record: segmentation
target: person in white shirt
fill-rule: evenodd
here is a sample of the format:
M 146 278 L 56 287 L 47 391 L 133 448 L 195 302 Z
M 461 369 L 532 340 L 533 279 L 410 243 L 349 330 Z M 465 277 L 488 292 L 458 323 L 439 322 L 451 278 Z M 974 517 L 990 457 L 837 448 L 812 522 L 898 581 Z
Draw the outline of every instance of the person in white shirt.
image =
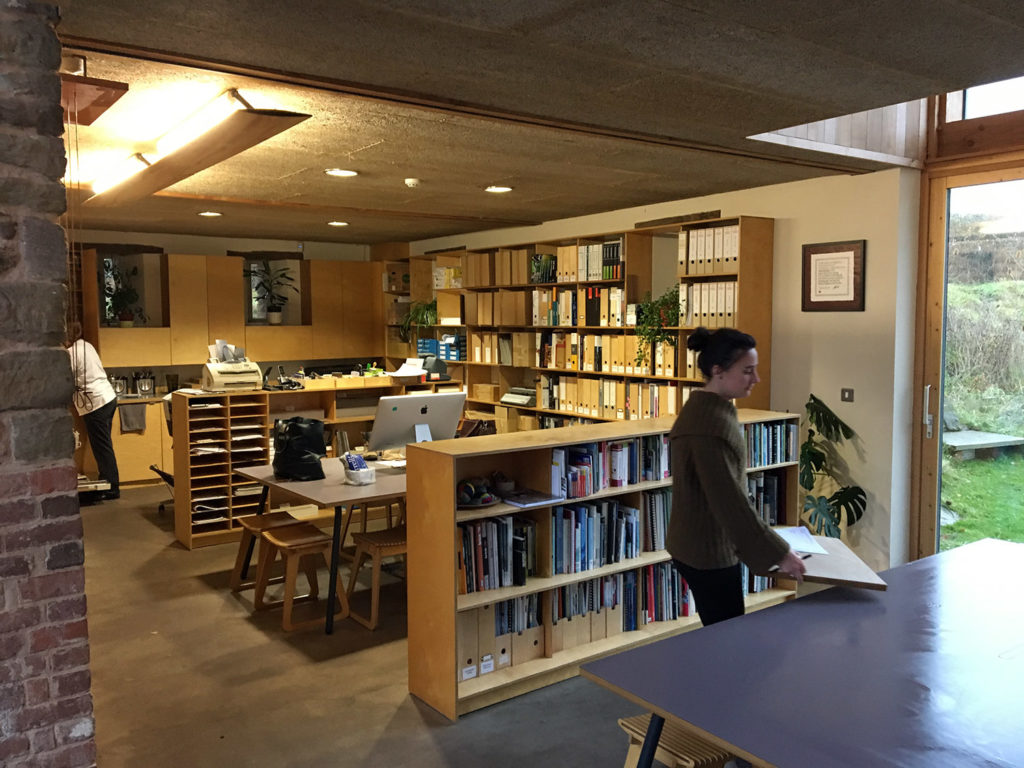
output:
M 72 326 L 71 337 L 75 339 L 68 347 L 71 362 L 74 385 L 73 401 L 78 414 L 82 416 L 87 430 L 90 445 L 97 464 L 99 477 L 109 482 L 111 488 L 103 493 L 102 499 L 119 499 L 119 473 L 111 436 L 113 416 L 117 409 L 117 397 L 94 347 L 81 337 L 80 328 Z

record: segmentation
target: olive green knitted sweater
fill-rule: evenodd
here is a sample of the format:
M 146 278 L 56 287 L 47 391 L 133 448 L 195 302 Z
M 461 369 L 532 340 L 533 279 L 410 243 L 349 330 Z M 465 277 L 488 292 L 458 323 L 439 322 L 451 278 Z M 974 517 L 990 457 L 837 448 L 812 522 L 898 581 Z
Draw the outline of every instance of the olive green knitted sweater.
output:
M 741 560 L 756 573 L 764 573 L 783 558 L 790 547 L 759 518 L 749 500 L 745 473 L 746 455 L 745 443 L 734 406 L 727 400 L 712 392 L 700 390 L 692 392 L 670 432 L 671 464 L 673 481 L 672 510 L 667 536 L 667 549 L 674 558 L 694 568 L 707 569 L 728 567 Z

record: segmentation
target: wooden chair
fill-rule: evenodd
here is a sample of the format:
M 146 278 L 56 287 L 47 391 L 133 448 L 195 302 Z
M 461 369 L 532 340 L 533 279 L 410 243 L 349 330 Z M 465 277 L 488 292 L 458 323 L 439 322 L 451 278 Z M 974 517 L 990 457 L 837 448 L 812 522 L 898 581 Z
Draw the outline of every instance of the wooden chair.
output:
M 372 561 L 371 610 L 368 618 L 350 610 L 349 616 L 372 631 L 378 625 L 379 609 L 380 577 L 383 558 L 398 555 L 405 555 L 407 551 L 405 524 L 378 531 L 354 533 L 353 538 L 356 546 L 347 594 L 351 606 L 351 597 L 356 584 L 359 572 L 365 559 L 369 557 Z
M 319 554 L 330 569 L 330 553 L 333 538 L 308 522 L 290 526 L 284 526 L 264 531 L 261 538 L 264 544 L 259 557 L 254 602 L 258 610 L 283 606 L 282 626 L 286 632 L 318 625 L 323 621 L 323 617 L 300 622 L 293 621 L 292 615 L 294 603 L 316 600 L 318 596 L 318 588 L 315 557 Z M 283 600 L 278 603 L 268 604 L 264 599 L 266 588 L 269 582 L 271 568 L 279 553 L 285 561 L 285 586 Z M 349 613 L 348 599 L 339 575 L 337 588 L 339 609 L 335 614 L 335 618 L 345 618 Z M 301 562 L 311 590 L 308 595 L 299 597 L 295 595 L 298 570 Z
M 734 756 L 670 720 L 666 719 L 663 728 L 655 755 L 655 759 L 671 768 L 721 768 Z M 618 723 L 630 738 L 630 742 L 624 768 L 636 768 L 651 716 L 647 713 L 628 718 L 619 719 Z
M 254 515 L 237 518 L 242 531 L 235 563 L 229 581 L 231 591 L 236 593 L 255 584 L 255 580 L 248 580 L 248 573 L 255 543 L 259 542 L 258 562 L 262 561 L 265 555 L 262 536 L 263 532 L 287 526 L 300 524 L 300 522 L 286 512 L 278 510 L 259 515 Z

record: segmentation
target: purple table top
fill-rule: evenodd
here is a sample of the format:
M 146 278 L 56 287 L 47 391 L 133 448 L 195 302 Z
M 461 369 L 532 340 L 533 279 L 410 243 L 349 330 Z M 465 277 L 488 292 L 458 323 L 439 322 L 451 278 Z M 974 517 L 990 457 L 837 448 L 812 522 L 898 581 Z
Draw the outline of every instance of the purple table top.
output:
M 981 766 L 1020 768 L 1024 765 L 1024 605 L 1019 586 L 1024 566 L 1024 544 L 986 540 L 886 571 L 887 592 L 837 587 L 746 616 L 589 663 L 582 668 L 586 676 L 661 715 L 683 721 L 758 764 L 790 768 L 925 768 Z

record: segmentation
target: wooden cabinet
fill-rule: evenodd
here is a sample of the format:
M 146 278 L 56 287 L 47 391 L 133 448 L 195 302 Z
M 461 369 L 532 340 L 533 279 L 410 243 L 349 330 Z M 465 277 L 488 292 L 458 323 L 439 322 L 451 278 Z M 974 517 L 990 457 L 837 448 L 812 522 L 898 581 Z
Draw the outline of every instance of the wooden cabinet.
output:
M 221 256 L 207 256 L 206 261 L 206 284 L 207 344 L 212 344 L 218 339 L 225 339 L 234 344 L 242 344 L 245 337 L 246 297 L 242 271 L 245 261 L 240 257 Z
M 313 334 L 311 326 L 290 326 L 250 325 L 245 328 L 245 346 L 247 359 L 259 361 L 304 360 L 311 359 Z
M 97 349 L 105 368 L 155 366 L 171 365 L 171 330 L 167 327 L 139 327 L 127 328 L 99 327 L 98 332 L 99 345 Z
M 111 437 L 117 462 L 120 482 L 126 484 L 156 481 L 157 477 L 149 467 L 154 464 L 168 472 L 172 472 L 173 464 L 171 453 L 172 442 L 167 426 L 162 401 L 148 401 L 134 402 L 125 399 L 121 405 L 142 405 L 146 410 L 145 429 L 140 432 L 122 432 L 119 413 L 115 413 L 111 429 Z M 79 416 L 75 415 L 75 427 L 79 434 L 82 444 L 80 449 L 76 450 L 75 459 L 78 470 L 92 477 L 96 476 L 97 468 L 88 440 L 84 422 Z
M 410 692 L 450 718 L 574 675 L 582 662 L 700 626 L 663 549 L 668 489 L 667 437 L 673 418 L 603 424 L 408 445 L 408 655 Z M 798 415 L 760 411 L 740 411 L 754 463 L 749 471 L 750 485 L 763 510 L 781 523 L 796 523 Z M 550 492 L 555 478 L 563 477 L 576 450 L 590 445 L 602 455 L 634 456 L 625 471 L 610 459 L 592 463 L 591 488 L 568 485 L 574 499 L 523 509 L 504 503 L 477 509 L 459 509 L 455 501 L 458 481 L 500 471 L 521 486 Z M 469 589 L 468 569 L 473 569 L 477 587 L 487 583 L 480 578 L 483 547 L 466 558 L 466 542 L 493 535 L 477 524 L 494 522 L 493 531 L 523 529 L 535 555 L 532 573 L 511 586 L 505 578 L 485 589 Z M 594 542 L 626 539 L 594 523 L 610 520 L 609 509 L 632 521 L 632 549 L 597 550 Z M 748 610 L 775 604 L 794 596 L 792 591 L 751 579 Z M 567 544 L 566 509 L 571 508 L 582 526 L 570 530 L 594 532 Z M 489 542 L 491 563 L 502 563 L 510 556 L 509 543 L 497 533 L 503 552 L 494 558 L 498 544 Z M 514 631 L 502 616 L 534 617 Z M 565 556 L 586 567 L 567 568 Z
M 220 338 L 246 348 L 248 357 L 259 361 L 332 359 L 333 358 L 384 357 L 384 300 L 378 288 L 385 266 L 378 262 L 325 261 L 315 260 L 303 263 L 309 287 L 308 315 L 301 326 L 246 325 L 246 295 L 242 272 L 243 258 L 172 254 L 168 256 L 167 299 L 168 327 L 99 328 L 97 348 L 106 367 L 141 367 L 205 363 L 208 356 L 207 346 Z
M 175 254 L 168 257 L 168 294 L 170 327 L 171 365 L 204 364 L 210 356 L 207 347 L 209 343 L 207 273 L 207 257 L 200 255 Z
M 329 261 L 309 261 L 312 329 L 312 357 L 321 359 L 384 356 L 384 343 L 381 335 L 383 296 L 375 287 L 380 285 L 384 268 L 382 264 L 373 262 Z
M 177 540 L 189 549 L 237 540 L 240 534 L 239 518 L 257 513 L 261 487 L 234 474 L 234 470 L 240 467 L 267 464 L 269 460 L 268 394 L 264 392 L 252 391 L 226 394 L 195 395 L 179 393 L 173 394 L 173 409 L 175 497 L 175 532 Z

